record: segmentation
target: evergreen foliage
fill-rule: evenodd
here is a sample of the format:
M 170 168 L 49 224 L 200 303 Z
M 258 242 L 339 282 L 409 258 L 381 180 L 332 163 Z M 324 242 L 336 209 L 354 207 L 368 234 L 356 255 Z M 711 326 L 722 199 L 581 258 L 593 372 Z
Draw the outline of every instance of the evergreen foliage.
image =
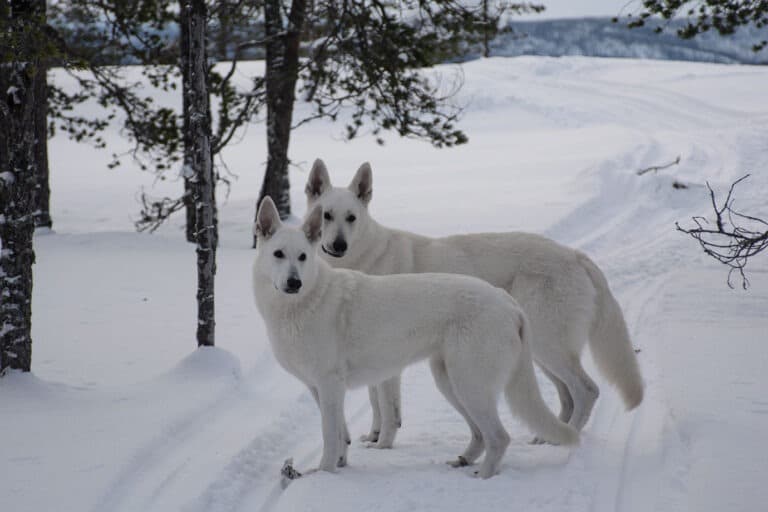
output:
M 628 13 L 629 21 L 627 26 L 631 28 L 644 26 L 648 23 L 657 23 L 658 19 L 663 20 L 655 26 L 655 32 L 662 32 L 666 27 L 665 20 L 681 17 L 686 17 L 687 21 L 683 26 L 676 29 L 677 35 L 684 39 L 690 39 L 700 34 L 714 29 L 721 35 L 728 35 L 733 33 L 741 26 L 752 25 L 759 29 L 768 26 L 768 1 L 762 0 L 643 0 L 641 9 L 636 14 Z M 768 45 L 768 39 L 759 39 L 753 45 L 753 51 L 760 51 Z

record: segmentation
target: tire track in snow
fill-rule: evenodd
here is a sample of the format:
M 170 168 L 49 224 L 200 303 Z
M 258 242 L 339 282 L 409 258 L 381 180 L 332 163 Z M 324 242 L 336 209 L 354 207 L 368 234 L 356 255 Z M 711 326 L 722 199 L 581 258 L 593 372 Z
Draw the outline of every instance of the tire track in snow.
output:
M 157 504 L 167 498 L 168 490 L 182 475 L 195 466 L 197 448 L 206 448 L 217 441 L 217 426 L 223 423 L 234 424 L 248 418 L 249 404 L 253 399 L 246 389 L 252 378 L 241 376 L 227 383 L 213 383 L 222 387 L 210 397 L 178 415 L 156 435 L 137 449 L 124 467 L 118 472 L 113 481 L 91 509 L 94 512 L 128 510 L 136 510 L 138 500 L 142 510 L 158 510 Z M 263 371 L 268 376 L 273 366 L 268 355 L 264 354 L 249 375 Z M 179 386 L 172 373 L 160 379 L 169 381 L 169 390 Z
M 300 394 L 266 429 L 255 433 L 253 441 L 236 453 L 210 483 L 199 497 L 184 507 L 184 512 L 234 512 L 253 502 L 261 503 L 256 510 L 265 512 L 271 510 L 277 503 L 282 493 L 280 470 L 285 459 L 293 457 L 295 466 L 302 471 L 318 459 L 322 450 L 319 433 L 319 411 L 316 404 L 307 391 Z M 358 398 L 353 405 L 353 412 L 349 417 L 348 424 L 352 432 L 359 421 L 366 416 L 369 408 L 367 401 Z M 254 510 L 249 505 L 246 510 Z
M 636 411 L 626 413 L 612 390 L 605 389 L 585 431 L 585 444 L 580 448 L 588 469 L 599 483 L 593 489 L 590 511 L 642 510 L 648 503 L 647 497 L 657 489 L 665 469 L 663 454 L 665 419 L 669 413 L 659 383 L 655 346 L 656 340 L 645 335 L 656 311 L 656 300 L 678 262 L 685 258 L 685 241 L 674 230 L 674 221 L 695 214 L 700 204 L 689 191 L 672 193 L 671 177 L 657 176 L 651 181 L 627 172 L 620 174 L 616 170 L 637 167 L 636 162 L 649 158 L 648 151 L 659 152 L 665 147 L 653 138 L 649 145 L 641 145 L 631 152 L 620 155 L 593 170 L 599 179 L 598 193 L 548 230 L 548 235 L 562 242 L 585 251 L 598 262 L 606 273 L 613 292 L 622 305 L 633 343 L 641 348 L 640 357 L 646 388 L 645 400 Z M 669 210 L 670 201 L 677 201 L 675 209 Z M 664 254 L 666 258 L 659 263 L 659 254 Z M 633 198 L 623 202 L 617 198 Z M 589 373 L 600 374 L 590 368 Z

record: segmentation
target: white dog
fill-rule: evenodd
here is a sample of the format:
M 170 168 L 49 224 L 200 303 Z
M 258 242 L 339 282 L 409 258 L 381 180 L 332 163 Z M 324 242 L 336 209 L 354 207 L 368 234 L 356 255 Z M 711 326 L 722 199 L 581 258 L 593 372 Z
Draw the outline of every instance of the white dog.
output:
M 252 277 L 257 308 L 265 320 L 272 349 L 281 365 L 308 386 L 321 411 L 324 448 L 319 469 L 332 471 L 345 464 L 348 439 L 343 409 L 346 388 L 379 383 L 399 374 L 406 366 L 429 357 L 437 387 L 467 421 L 472 433 L 470 444 L 453 466 L 471 465 L 485 451 L 486 455 L 476 474 L 485 479 L 496 474 L 510 439 L 498 417 L 497 400 L 502 389 L 511 408 L 537 434 L 550 442 L 568 444 L 578 442 L 577 430 L 559 421 L 543 402 L 535 377 L 529 345 L 528 321 L 514 300 L 505 292 L 473 277 L 445 274 L 370 276 L 354 271 L 333 269 L 315 254 L 323 224 L 322 209 L 317 207 L 308 215 L 301 230 L 282 226 L 273 202 L 267 197 L 259 209 L 255 230 L 259 243 Z
M 643 385 L 638 365 L 620 307 L 610 291 L 603 273 L 586 255 L 538 235 L 517 232 L 462 235 L 439 238 L 430 238 L 381 226 L 369 215 L 368 206 L 372 196 L 372 172 L 368 163 L 361 165 L 348 188 L 332 187 L 326 167 L 320 159 L 314 162 L 305 190 L 310 207 L 321 205 L 324 212 L 322 248 L 324 259 L 334 267 L 352 269 L 373 275 L 432 272 L 458 273 L 477 277 L 506 290 L 522 305 L 532 324 L 532 351 L 534 359 L 557 388 L 561 405 L 560 419 L 580 431 L 587 421 L 599 393 L 597 386 L 580 364 L 580 356 L 587 339 L 598 367 L 607 379 L 617 387 L 627 408 L 631 410 L 643 400 Z M 362 440 L 378 441 L 376 447 L 391 448 L 400 420 L 400 383 L 398 377 L 369 389 L 374 414 L 371 433 Z M 396 340 L 382 340 L 390 344 Z

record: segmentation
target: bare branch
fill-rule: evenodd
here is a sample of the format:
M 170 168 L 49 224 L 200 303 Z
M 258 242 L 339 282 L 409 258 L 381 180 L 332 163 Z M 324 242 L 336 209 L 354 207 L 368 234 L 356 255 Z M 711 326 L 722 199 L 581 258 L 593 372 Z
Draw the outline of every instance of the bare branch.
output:
M 649 172 L 656 172 L 660 170 L 666 169 L 680 163 L 681 157 L 679 154 L 675 160 L 666 164 L 656 166 L 652 166 L 647 168 L 637 170 L 636 173 L 639 176 L 643 175 Z
M 718 205 L 715 194 L 708 182 L 707 184 L 713 209 L 715 213 L 714 228 L 709 228 L 710 222 L 702 217 L 692 217 L 696 227 L 687 229 L 675 223 L 678 230 L 689 235 L 698 241 L 705 253 L 729 267 L 727 282 L 728 286 L 733 288 L 731 280 L 732 275 L 735 271 L 740 275 L 743 289 L 748 288 L 749 283 L 744 270 L 749 259 L 753 256 L 768 248 L 768 230 L 761 231 L 768 223 L 764 220 L 756 217 L 743 214 L 733 209 L 733 193 L 736 186 L 751 175 L 747 174 L 732 184 L 722 205 Z M 747 226 L 736 224 L 737 219 L 753 223 Z

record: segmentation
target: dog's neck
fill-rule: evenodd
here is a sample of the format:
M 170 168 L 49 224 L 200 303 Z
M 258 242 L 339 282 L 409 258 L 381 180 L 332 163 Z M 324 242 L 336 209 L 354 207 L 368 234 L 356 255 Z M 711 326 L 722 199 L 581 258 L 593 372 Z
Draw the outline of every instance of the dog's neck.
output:
M 404 261 L 391 261 L 387 264 L 382 265 L 382 260 L 393 257 L 391 245 L 397 238 L 406 239 L 413 243 L 428 244 L 435 239 L 429 237 L 385 226 L 379 223 L 374 218 L 369 218 L 366 230 L 360 234 L 352 247 L 353 250 L 341 258 L 324 257 L 331 266 L 338 268 L 348 268 L 371 274 L 379 274 L 400 273 L 403 266 Z M 406 264 L 404 268 L 412 268 Z
M 341 258 L 334 259 L 331 257 L 324 258 L 328 263 L 334 267 L 348 268 L 357 270 L 367 273 L 370 269 L 375 267 L 377 261 L 387 253 L 390 238 L 392 230 L 380 224 L 370 216 L 365 229 L 366 230 L 358 235 L 359 238 L 353 246 L 351 251 Z M 370 242 L 365 244 L 363 240 Z

